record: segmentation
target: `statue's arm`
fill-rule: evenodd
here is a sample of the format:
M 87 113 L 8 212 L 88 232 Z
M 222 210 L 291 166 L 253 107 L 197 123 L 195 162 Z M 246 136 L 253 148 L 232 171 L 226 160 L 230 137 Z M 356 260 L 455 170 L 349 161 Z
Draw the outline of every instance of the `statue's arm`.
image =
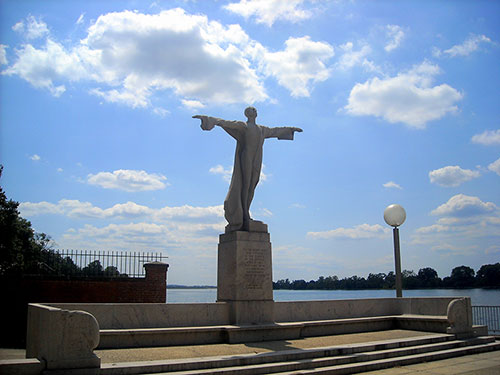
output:
M 300 128 L 296 127 L 275 127 L 271 128 L 263 126 L 262 127 L 264 130 L 264 137 L 267 138 L 277 138 L 281 140 L 293 140 L 294 138 L 294 132 L 300 132 L 304 131 Z
M 195 115 L 191 118 L 196 118 L 201 120 L 201 128 L 208 131 L 213 129 L 215 125 L 217 125 L 219 121 L 225 121 L 223 119 L 202 115 Z
M 238 121 L 230 121 L 219 118 L 202 115 L 196 115 L 192 117 L 201 120 L 201 128 L 208 131 L 213 129 L 215 125 L 222 127 L 225 131 L 233 137 L 238 139 L 239 135 L 243 133 L 245 128 L 245 123 Z

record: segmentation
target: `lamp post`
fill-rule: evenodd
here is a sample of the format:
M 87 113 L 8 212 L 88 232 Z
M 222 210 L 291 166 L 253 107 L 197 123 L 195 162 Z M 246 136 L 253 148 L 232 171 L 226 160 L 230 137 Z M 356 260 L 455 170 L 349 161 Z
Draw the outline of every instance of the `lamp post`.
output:
M 403 224 L 406 218 L 406 213 L 403 207 L 397 204 L 392 204 L 387 207 L 384 212 L 384 219 L 387 224 L 393 227 L 394 246 L 395 260 L 396 282 L 396 296 L 400 299 L 402 296 L 402 282 L 401 265 L 400 246 L 399 235 L 399 231 L 398 227 Z

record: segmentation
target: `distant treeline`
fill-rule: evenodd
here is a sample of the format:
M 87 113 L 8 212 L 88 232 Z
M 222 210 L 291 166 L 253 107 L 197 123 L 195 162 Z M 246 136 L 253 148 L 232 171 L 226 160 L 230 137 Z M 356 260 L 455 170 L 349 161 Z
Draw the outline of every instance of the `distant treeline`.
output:
M 500 263 L 483 265 L 476 273 L 472 268 L 462 265 L 453 269 L 450 276 L 445 277 L 441 279 L 435 270 L 429 267 L 423 268 L 416 273 L 405 269 L 402 273 L 402 279 L 403 289 L 447 288 L 500 288 Z M 369 289 L 395 289 L 395 273 L 391 271 L 387 274 L 383 273 L 372 274 L 371 272 L 366 279 L 363 277 L 353 276 L 340 279 L 336 276 L 320 277 L 316 280 L 304 281 L 306 280 L 279 280 L 273 283 L 273 289 L 312 290 L 346 290 Z

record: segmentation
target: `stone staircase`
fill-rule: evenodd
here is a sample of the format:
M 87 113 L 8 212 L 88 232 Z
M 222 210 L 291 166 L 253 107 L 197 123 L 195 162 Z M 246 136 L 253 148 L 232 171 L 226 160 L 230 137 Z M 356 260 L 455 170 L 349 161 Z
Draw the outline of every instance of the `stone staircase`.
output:
M 413 330 L 429 332 L 445 333 L 449 325 L 446 316 L 416 315 L 403 314 L 403 315 L 365 317 L 341 319 L 276 323 L 252 325 L 221 325 L 193 327 L 143 328 L 115 329 L 100 329 L 100 339 L 97 349 L 135 348 L 189 345 L 227 343 L 233 344 L 238 343 L 296 339 L 308 337 L 323 336 L 362 332 L 370 332 L 397 329 Z M 475 331 L 483 326 L 474 326 Z
M 417 337 L 328 347 L 279 351 L 267 353 L 157 361 L 149 362 L 139 362 L 102 364 L 100 374 L 106 375 L 129 374 L 144 374 L 157 373 L 181 375 L 196 374 L 345 374 L 350 374 L 424 362 L 427 362 L 496 350 L 500 350 L 500 341 L 495 341 L 494 337 L 485 336 L 466 339 L 456 339 L 455 335 L 447 334 L 435 334 Z

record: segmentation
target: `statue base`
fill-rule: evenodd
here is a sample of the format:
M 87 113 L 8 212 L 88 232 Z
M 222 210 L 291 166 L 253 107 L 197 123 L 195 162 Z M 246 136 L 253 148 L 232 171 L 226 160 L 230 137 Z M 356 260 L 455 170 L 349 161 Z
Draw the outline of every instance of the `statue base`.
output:
M 233 231 L 225 234 L 221 234 L 218 249 L 217 299 L 217 301 L 231 303 L 231 324 L 251 324 L 268 323 L 274 321 L 272 278 L 272 261 L 270 235 L 266 232 Z
M 239 227 L 235 228 L 228 224 L 225 228 L 225 232 L 226 234 L 237 231 L 257 232 L 262 233 L 268 233 L 268 228 L 267 224 L 266 224 L 261 221 L 250 219 L 250 221 L 244 224 L 243 223 L 243 228 Z

